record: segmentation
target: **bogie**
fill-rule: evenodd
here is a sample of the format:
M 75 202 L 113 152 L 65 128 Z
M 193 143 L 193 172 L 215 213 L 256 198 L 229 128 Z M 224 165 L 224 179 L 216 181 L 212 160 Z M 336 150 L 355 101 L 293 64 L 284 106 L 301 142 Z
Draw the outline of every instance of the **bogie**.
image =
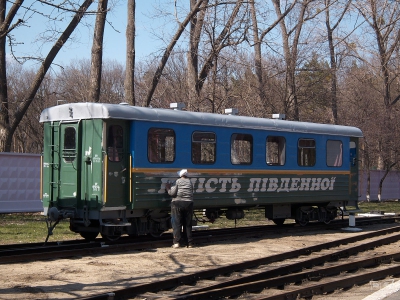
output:
M 296 216 L 295 221 L 302 226 L 304 226 L 309 223 L 308 222 L 312 221 L 316 221 L 323 222 L 326 224 L 328 224 L 337 217 L 337 209 L 336 207 L 328 206 L 318 206 L 320 207 L 312 206 L 301 206 L 296 209 Z

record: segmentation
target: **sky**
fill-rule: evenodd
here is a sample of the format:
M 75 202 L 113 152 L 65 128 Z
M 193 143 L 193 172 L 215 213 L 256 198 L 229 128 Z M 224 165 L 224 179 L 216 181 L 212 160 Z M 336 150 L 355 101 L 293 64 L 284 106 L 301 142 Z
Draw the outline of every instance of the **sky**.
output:
M 189 0 L 136 0 L 136 36 L 135 43 L 137 63 L 155 55 L 161 55 L 170 41 L 170 37 L 175 33 L 177 26 L 174 13 L 176 3 L 178 12 L 182 12 L 178 18 L 182 21 L 187 14 Z M 108 13 L 104 39 L 103 61 L 115 60 L 125 66 L 126 54 L 126 46 L 127 0 L 109 0 L 109 5 L 115 4 Z M 19 15 L 15 18 L 27 19 L 26 26 L 20 26 L 11 32 L 18 44 L 14 46 L 15 54 L 20 57 L 33 56 L 45 57 L 55 42 L 43 44 L 42 41 L 38 41 L 38 37 L 50 27 L 53 23 L 38 13 L 33 15 Z M 95 16 L 86 17 L 78 26 L 72 36 L 59 52 L 53 64 L 68 66 L 73 60 L 90 59 L 92 44 Z M 55 9 L 47 5 L 40 4 L 37 0 L 25 0 L 25 6 L 35 2 L 35 8 L 40 9 L 42 13 L 49 13 Z M 59 30 L 64 30 L 71 19 L 71 14 L 61 25 Z M 40 62 L 31 60 L 24 65 L 38 67 Z M 93 11 L 97 9 L 97 2 L 96 0 L 88 10 Z M 155 17 L 156 13 L 159 8 L 163 8 L 162 12 Z M 272 34 L 272 42 L 276 41 L 276 36 Z M 55 4 L 63 0 L 54 0 Z M 81 4 L 83 0 L 78 0 Z M 54 37 L 59 38 L 59 34 Z
M 174 22 L 166 24 L 162 17 L 153 19 L 154 7 L 159 7 L 159 3 L 163 0 L 136 0 L 136 37 L 135 41 L 136 55 L 136 61 L 144 59 L 153 53 L 159 53 L 165 47 L 165 43 L 153 34 L 155 33 L 164 38 L 175 31 Z M 126 0 L 112 0 L 118 4 L 108 13 L 104 39 L 104 45 L 103 60 L 116 60 L 124 65 L 126 56 L 126 45 L 125 36 L 127 20 L 127 9 Z M 13 47 L 17 56 L 33 56 L 39 53 L 44 57 L 54 43 L 48 43 L 40 47 L 43 43 L 37 41 L 40 34 L 46 30 L 51 24 L 50 22 L 45 22 L 46 18 L 34 15 L 27 23 L 28 26 L 18 28 L 12 33 L 19 44 Z M 90 59 L 93 34 L 93 27 L 87 26 L 82 22 L 75 31 L 73 35 L 74 40 L 70 40 L 63 47 L 55 59 L 54 63 L 62 65 L 68 65 L 71 61 L 85 58 Z M 94 24 L 94 16 L 92 19 L 86 18 L 86 22 Z M 97 1 L 89 9 L 94 11 L 97 7 Z M 29 62 L 25 65 L 33 65 L 38 64 L 33 62 Z M 71 19 L 66 19 L 64 29 Z M 171 14 L 175 10 L 171 4 Z

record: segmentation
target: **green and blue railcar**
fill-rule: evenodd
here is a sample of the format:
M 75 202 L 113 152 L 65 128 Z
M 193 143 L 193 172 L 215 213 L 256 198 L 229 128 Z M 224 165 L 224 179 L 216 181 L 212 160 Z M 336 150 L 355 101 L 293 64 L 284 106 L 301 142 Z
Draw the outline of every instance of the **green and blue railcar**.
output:
M 287 219 L 293 219 L 303 226 L 310 221 L 329 222 L 336 217 L 339 209 L 358 205 L 358 141 L 363 132 L 354 127 L 218 114 L 138 107 L 124 104 L 75 103 L 47 108 L 41 114 L 40 121 L 44 123 L 44 151 L 42 167 L 42 197 L 45 213 L 51 221 L 70 218 L 70 229 L 88 239 L 93 239 L 99 234 L 110 239 L 118 238 L 121 234 L 136 235 L 149 234 L 158 235 L 170 228 L 170 198 L 165 191 L 165 184 L 177 178 L 176 171 L 187 167 L 194 186 L 194 205 L 196 210 L 202 210 L 207 218 L 212 220 L 223 215 L 230 219 L 244 218 L 244 211 L 251 208 L 265 209 L 265 217 L 280 225 Z

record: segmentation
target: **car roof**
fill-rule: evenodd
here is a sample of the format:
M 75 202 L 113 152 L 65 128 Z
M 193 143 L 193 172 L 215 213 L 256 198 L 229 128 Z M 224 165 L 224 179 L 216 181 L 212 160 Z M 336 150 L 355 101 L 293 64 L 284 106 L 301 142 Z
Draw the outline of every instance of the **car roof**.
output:
M 289 132 L 295 132 L 332 135 L 358 137 L 363 137 L 362 131 L 358 128 L 349 126 L 283 120 L 233 115 L 229 115 L 201 112 L 194 112 L 179 110 L 133 106 L 125 104 L 118 104 L 96 103 L 86 102 L 88 103 L 78 103 L 64 104 L 47 108 L 41 113 L 40 122 L 64 121 L 68 121 L 88 119 L 117 119 L 158 122 L 167 123 L 225 127 L 266 130 Z

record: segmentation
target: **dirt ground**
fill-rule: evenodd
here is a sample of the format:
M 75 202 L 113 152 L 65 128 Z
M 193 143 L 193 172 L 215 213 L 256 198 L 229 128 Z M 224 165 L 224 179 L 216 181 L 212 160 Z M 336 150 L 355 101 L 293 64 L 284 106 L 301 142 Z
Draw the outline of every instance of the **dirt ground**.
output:
M 342 238 L 365 233 L 371 230 L 381 229 L 392 225 L 385 224 L 366 227 L 360 232 L 346 232 L 339 230 L 330 230 L 323 233 L 308 232 L 300 235 L 272 235 L 256 238 L 248 238 L 226 241 L 210 244 L 199 245 L 193 248 L 163 248 L 129 252 L 121 254 L 82 257 L 17 264 L 0 265 L 0 299 L 70 299 L 85 296 L 95 293 L 115 290 L 133 284 L 149 282 L 186 273 L 197 271 L 241 261 L 250 260 L 305 247 Z M 350 291 L 337 291 L 333 294 L 313 297 L 313 299 L 360 300 L 374 292 L 391 279 L 387 279 L 378 285 L 368 284 L 354 288 Z M 378 252 L 394 250 L 399 251 L 400 242 L 385 249 L 374 249 Z

